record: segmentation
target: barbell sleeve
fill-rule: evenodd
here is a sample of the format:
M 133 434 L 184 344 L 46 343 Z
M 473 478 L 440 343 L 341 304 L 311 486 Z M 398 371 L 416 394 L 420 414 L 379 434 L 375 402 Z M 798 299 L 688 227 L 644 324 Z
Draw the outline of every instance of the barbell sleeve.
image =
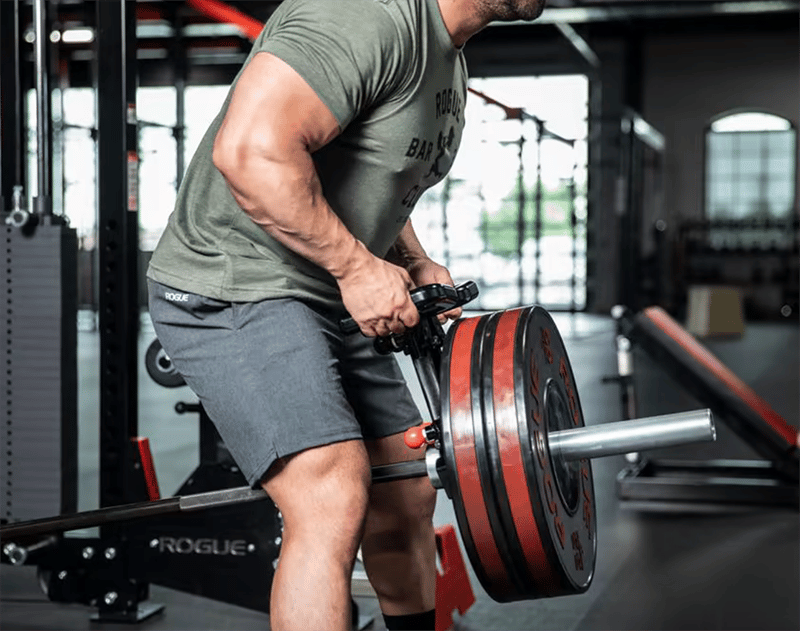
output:
M 548 444 L 551 458 L 561 458 L 569 461 L 623 454 L 633 451 L 645 451 L 692 443 L 715 441 L 716 430 L 711 409 L 702 409 L 694 411 L 629 420 L 552 432 L 548 436 Z M 372 469 L 373 482 L 385 482 L 423 476 L 427 472 L 424 461 L 410 461 L 379 466 Z
M 569 461 L 657 449 L 697 442 L 713 441 L 716 437 L 716 431 L 711 410 L 700 410 L 617 422 L 558 431 L 548 434 L 549 450 L 552 458 L 562 458 Z

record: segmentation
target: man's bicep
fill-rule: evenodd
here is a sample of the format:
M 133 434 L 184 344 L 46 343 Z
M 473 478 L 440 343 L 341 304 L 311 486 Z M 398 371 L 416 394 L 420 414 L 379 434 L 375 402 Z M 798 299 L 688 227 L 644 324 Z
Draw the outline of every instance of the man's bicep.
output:
M 311 153 L 331 141 L 340 131 L 339 124 L 330 110 L 303 78 L 285 62 L 271 54 L 263 52 L 255 55 L 243 71 L 237 83 L 217 138 L 217 143 L 230 148 L 240 148 L 251 147 L 263 151 L 295 149 L 301 144 Z

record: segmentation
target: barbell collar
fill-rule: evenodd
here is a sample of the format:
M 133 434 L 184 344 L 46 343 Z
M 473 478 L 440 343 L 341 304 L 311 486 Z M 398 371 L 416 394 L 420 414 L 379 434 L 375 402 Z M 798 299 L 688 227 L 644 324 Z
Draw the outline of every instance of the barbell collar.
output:
M 650 417 L 586 427 L 551 432 L 548 437 L 551 457 L 570 461 L 665 448 L 689 443 L 715 441 L 716 431 L 711 410 L 705 409 L 695 411 Z
M 426 471 L 431 484 L 436 490 L 444 488 L 444 485 L 440 473 L 440 468 L 442 464 L 441 453 L 439 449 L 435 447 L 427 447 L 425 458 Z

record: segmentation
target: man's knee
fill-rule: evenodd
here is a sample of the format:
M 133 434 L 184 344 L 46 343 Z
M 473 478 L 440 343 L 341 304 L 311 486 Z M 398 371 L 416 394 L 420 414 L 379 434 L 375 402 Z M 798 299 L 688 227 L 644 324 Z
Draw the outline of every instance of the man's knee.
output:
M 432 519 L 436 500 L 436 492 L 425 477 L 386 484 L 373 485 L 362 545 L 363 561 L 373 587 L 384 606 L 398 606 L 416 611 L 431 609 L 433 603 L 432 599 L 435 571 L 435 536 Z
M 369 510 L 367 517 L 367 529 L 369 534 L 378 536 L 382 533 L 390 533 L 397 536 L 401 539 L 412 538 L 422 531 L 426 531 L 430 529 L 435 508 L 437 495 L 427 478 L 417 478 L 394 483 L 374 485 L 370 492 Z
M 354 441 L 306 451 L 286 459 L 278 464 L 263 483 L 264 488 L 282 512 L 285 529 L 297 533 L 312 531 L 323 533 L 327 531 L 345 537 L 358 535 L 361 531 L 367 510 L 369 495 L 369 463 L 362 446 Z
M 319 481 L 317 485 L 307 491 L 307 496 L 303 502 L 302 525 L 316 530 L 361 531 L 368 509 L 369 481 L 359 477 L 336 475 L 331 475 Z
M 437 497 L 437 491 L 431 484 L 428 477 L 411 480 L 410 489 L 409 491 L 413 499 L 411 503 L 410 507 L 404 509 L 404 515 L 409 521 L 423 525 L 432 523 Z

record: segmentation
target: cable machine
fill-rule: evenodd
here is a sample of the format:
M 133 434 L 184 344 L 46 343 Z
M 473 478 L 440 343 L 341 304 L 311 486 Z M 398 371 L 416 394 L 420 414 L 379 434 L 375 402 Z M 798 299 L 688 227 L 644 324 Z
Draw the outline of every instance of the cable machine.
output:
M 3 456 L 0 461 L 3 490 L 0 519 L 6 522 L 73 510 L 77 508 L 77 444 L 76 233 L 53 207 L 51 162 L 53 141 L 50 110 L 49 5 L 43 0 L 33 2 L 34 49 L 32 74 L 35 78 L 37 167 L 35 193 L 29 206 L 26 191 L 26 123 L 22 66 L 21 13 L 25 8 L 21 0 L 0 4 L 0 25 L 11 36 L 2 38 L 3 54 L 0 69 L 2 88 L 2 205 L 4 240 L 0 280 L 4 302 L 0 342 L 5 357 L 3 375 L 5 384 L 0 422 L 0 438 Z

